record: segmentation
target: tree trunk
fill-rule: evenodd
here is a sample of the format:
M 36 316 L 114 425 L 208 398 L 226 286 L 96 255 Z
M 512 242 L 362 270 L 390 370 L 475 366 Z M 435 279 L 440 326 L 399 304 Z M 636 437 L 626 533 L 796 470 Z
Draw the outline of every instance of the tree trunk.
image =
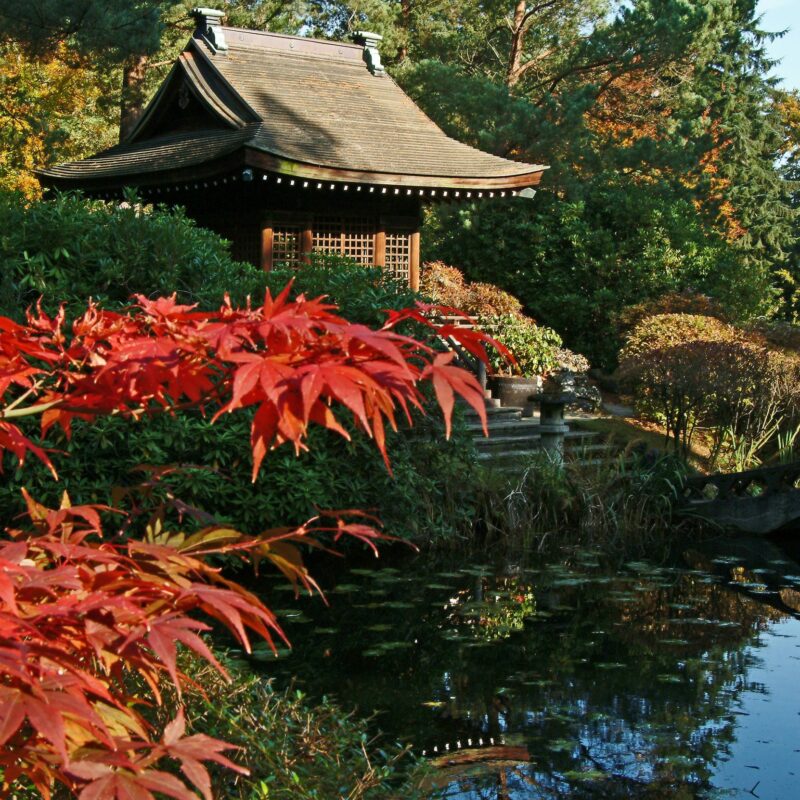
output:
M 119 139 L 122 143 L 131 132 L 143 111 L 145 103 L 145 79 L 149 63 L 148 56 L 142 55 L 132 57 L 123 65 L 122 87 L 120 105 L 120 121 Z
M 401 0 L 401 19 L 403 31 L 404 31 L 405 39 L 398 52 L 398 61 L 401 62 L 407 58 L 408 54 L 408 41 L 410 33 L 411 0 Z
M 518 0 L 515 7 L 513 16 L 511 45 L 508 63 L 506 79 L 506 84 L 509 89 L 513 89 L 519 78 L 525 31 L 525 17 L 527 5 L 526 0 Z

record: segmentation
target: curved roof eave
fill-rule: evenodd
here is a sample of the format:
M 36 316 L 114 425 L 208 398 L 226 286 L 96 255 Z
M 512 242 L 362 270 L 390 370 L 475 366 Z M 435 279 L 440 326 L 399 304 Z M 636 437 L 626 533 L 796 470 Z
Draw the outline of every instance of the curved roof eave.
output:
M 538 185 L 544 171 L 549 167 L 542 165 L 522 165 L 519 173 L 506 176 L 447 176 L 397 173 L 344 169 L 295 161 L 246 145 L 244 161 L 248 166 L 295 178 L 342 183 L 357 183 L 380 186 L 398 186 L 431 189 L 485 189 L 489 190 L 504 189 L 521 189 Z
M 149 186 L 182 183 L 198 178 L 221 177 L 243 168 L 250 167 L 265 172 L 301 180 L 345 184 L 364 184 L 383 188 L 400 187 L 409 189 L 486 191 L 517 190 L 538 186 L 544 171 L 549 167 L 535 165 L 533 170 L 528 164 L 520 173 L 507 176 L 447 176 L 392 173 L 342 169 L 294 161 L 259 150 L 244 143 L 219 153 L 212 160 L 200 159 L 196 162 L 173 168 L 145 171 L 140 168 L 128 171 L 116 169 L 106 174 L 98 173 L 90 168 L 100 160 L 96 157 L 85 161 L 35 171 L 45 184 L 59 188 L 113 189 L 125 186 Z

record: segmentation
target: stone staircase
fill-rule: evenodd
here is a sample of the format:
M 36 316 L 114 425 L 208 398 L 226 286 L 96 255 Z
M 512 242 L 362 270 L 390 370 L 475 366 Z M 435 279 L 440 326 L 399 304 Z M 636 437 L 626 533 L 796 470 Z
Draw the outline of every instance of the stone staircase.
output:
M 472 434 L 480 462 L 494 468 L 505 470 L 517 470 L 541 452 L 542 446 L 538 415 L 523 417 L 523 407 L 503 407 L 488 389 L 485 394 L 486 409 L 489 434 L 488 438 L 484 436 L 479 416 L 473 409 L 467 407 L 465 415 L 468 429 Z M 564 447 L 565 457 L 588 463 L 607 459 L 613 455 L 609 445 L 600 441 L 599 433 L 579 430 L 571 430 L 565 434 Z

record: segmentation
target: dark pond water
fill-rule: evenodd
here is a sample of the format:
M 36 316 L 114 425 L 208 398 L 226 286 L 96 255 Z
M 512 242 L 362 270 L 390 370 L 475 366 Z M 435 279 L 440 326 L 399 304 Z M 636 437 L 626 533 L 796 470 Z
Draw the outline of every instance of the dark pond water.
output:
M 363 713 L 379 712 L 379 728 L 439 764 L 429 796 L 449 799 L 725 797 L 791 800 L 800 796 L 800 614 L 800 566 L 784 551 L 764 541 L 686 548 L 667 563 L 632 561 L 609 568 L 597 553 L 587 552 L 534 567 L 472 562 L 431 570 L 419 559 L 396 567 L 355 568 L 340 575 L 329 608 L 277 592 L 269 599 L 281 614 L 295 651 L 279 659 L 262 652 L 265 670 L 286 682 L 291 673 L 312 696 L 326 694 Z

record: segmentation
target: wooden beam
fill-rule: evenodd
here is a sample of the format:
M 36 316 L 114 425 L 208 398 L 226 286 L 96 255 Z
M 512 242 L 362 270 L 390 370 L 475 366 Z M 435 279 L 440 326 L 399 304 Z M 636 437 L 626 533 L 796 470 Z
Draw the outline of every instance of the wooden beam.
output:
M 374 262 L 375 266 L 384 267 L 386 262 L 386 232 L 384 223 L 379 221 L 379 229 L 376 231 L 374 241 Z
M 273 252 L 274 232 L 272 220 L 266 220 L 262 222 L 261 235 L 261 268 L 266 272 L 272 271 L 273 263 Z
M 410 248 L 409 280 L 410 288 L 414 291 L 419 291 L 420 281 L 420 232 L 417 230 L 411 233 Z
M 309 217 L 300 233 L 300 242 L 301 262 L 310 263 L 311 259 L 311 254 L 313 250 L 313 231 L 311 218 Z

